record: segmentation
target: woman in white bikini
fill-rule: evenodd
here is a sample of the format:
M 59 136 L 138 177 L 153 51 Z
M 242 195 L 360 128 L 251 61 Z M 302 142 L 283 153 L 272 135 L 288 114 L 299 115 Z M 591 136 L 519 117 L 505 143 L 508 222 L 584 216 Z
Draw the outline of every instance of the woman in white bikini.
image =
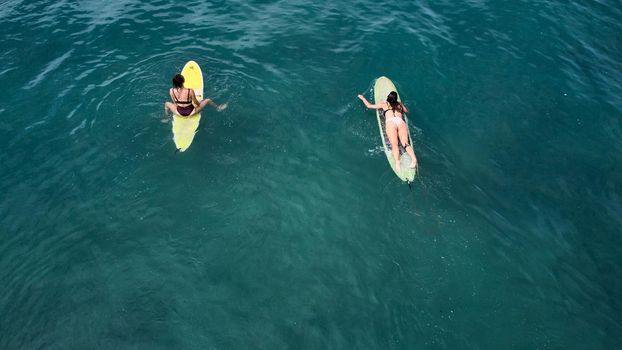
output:
M 410 168 L 415 168 L 417 164 L 417 160 L 412 146 L 409 142 L 408 131 L 406 123 L 404 120 L 404 114 L 408 113 L 408 109 L 403 104 L 397 100 L 397 93 L 393 91 L 388 94 L 386 102 L 376 104 L 372 104 L 363 96 L 359 94 L 358 98 L 363 101 L 366 107 L 370 109 L 381 109 L 385 120 L 385 124 L 386 132 L 390 142 L 393 156 L 395 160 L 396 167 L 399 172 L 400 168 L 398 140 L 400 142 L 410 157 L 411 161 Z

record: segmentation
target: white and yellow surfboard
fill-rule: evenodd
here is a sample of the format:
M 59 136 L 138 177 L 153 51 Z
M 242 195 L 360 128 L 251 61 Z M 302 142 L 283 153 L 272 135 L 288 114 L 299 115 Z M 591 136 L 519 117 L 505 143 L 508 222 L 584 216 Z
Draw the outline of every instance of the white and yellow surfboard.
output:
M 200 122 L 201 114 L 198 114 L 186 117 L 174 115 L 172 125 L 173 137 L 176 147 L 180 152 L 184 152 L 191 145 Z M 181 73 L 184 77 L 185 80 L 184 85 L 185 88 L 192 88 L 198 101 L 203 100 L 203 78 L 201 69 L 195 61 L 188 61 L 183 68 Z
M 400 153 L 400 165 L 401 169 L 398 173 L 396 166 L 391 150 L 394 145 L 391 145 L 386 131 L 385 119 L 381 110 L 377 110 L 376 113 L 381 137 L 385 154 L 392 169 L 397 176 L 403 181 L 410 182 L 414 181 L 416 175 L 417 169 L 411 169 L 409 166 L 411 162 L 410 157 L 402 146 L 398 145 Z M 375 104 L 379 104 L 385 102 L 389 93 L 397 90 L 392 81 L 386 77 L 382 76 L 375 81 L 374 90 L 374 94 Z M 409 129 L 408 133 L 409 141 L 412 146 L 412 139 Z M 405 115 L 404 118 L 408 128 L 408 119 Z M 398 101 L 401 101 L 398 92 Z

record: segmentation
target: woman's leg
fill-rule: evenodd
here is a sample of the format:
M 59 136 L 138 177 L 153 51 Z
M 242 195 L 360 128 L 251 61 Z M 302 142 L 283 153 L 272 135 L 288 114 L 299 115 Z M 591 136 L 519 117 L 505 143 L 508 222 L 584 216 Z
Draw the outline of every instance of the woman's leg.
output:
M 417 161 L 412 144 L 409 143 L 408 131 L 407 126 L 405 123 L 401 123 L 398 128 L 399 138 L 408 155 L 410 156 L 411 160 L 410 168 L 415 168 L 417 164 Z
M 385 123 L 386 128 L 386 132 L 388 136 L 391 147 L 392 154 L 395 161 L 397 171 L 401 171 L 401 166 L 399 156 L 398 132 L 397 128 L 393 122 L 389 121 Z
M 165 111 L 168 110 L 172 112 L 173 114 L 177 115 L 178 113 L 176 109 L 176 105 L 170 102 L 165 102 L 164 107 Z
M 190 114 L 192 115 L 200 113 L 208 104 L 212 104 L 214 103 L 210 100 L 212 99 L 204 99 L 206 100 L 202 100 L 199 104 L 199 106 L 195 107 L 192 113 Z

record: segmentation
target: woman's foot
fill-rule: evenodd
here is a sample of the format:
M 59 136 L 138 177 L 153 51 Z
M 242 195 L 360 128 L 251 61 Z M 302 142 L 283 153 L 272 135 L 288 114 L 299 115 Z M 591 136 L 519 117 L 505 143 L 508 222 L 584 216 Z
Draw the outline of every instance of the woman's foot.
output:
M 167 108 L 165 106 L 164 111 L 163 118 L 161 120 L 162 123 L 167 123 L 170 117 L 169 116 L 167 112 L 168 112 Z
M 217 111 L 219 112 L 227 108 L 228 104 L 229 103 L 226 103 L 222 104 L 217 107 Z
M 415 160 L 411 162 L 409 166 L 409 168 L 414 169 L 415 169 L 417 165 L 417 161 Z

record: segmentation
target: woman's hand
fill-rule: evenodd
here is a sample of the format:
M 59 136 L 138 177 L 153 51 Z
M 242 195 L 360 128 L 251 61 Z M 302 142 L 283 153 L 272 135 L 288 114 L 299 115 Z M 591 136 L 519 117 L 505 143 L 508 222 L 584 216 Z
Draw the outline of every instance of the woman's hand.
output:
M 225 103 L 220 105 L 216 107 L 216 108 L 218 112 L 222 111 L 227 108 L 228 104 L 228 102 Z
M 379 108 L 378 105 L 374 104 L 371 104 L 363 95 L 359 94 L 357 97 L 362 101 L 367 108 L 373 109 L 377 109 Z

